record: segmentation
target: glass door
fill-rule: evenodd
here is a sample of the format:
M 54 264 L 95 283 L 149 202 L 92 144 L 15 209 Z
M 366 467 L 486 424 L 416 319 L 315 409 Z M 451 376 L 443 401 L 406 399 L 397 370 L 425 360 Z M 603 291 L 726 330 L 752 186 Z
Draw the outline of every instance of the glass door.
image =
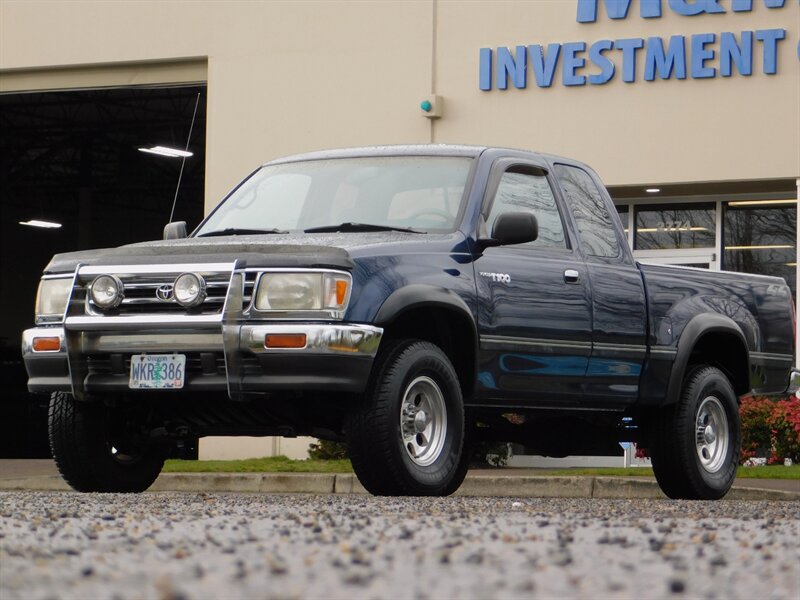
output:
M 637 260 L 650 263 L 688 266 L 713 270 L 719 270 L 720 266 L 716 250 L 717 232 L 717 211 L 715 203 L 694 203 L 692 204 L 644 205 L 635 207 L 634 218 L 633 253 Z

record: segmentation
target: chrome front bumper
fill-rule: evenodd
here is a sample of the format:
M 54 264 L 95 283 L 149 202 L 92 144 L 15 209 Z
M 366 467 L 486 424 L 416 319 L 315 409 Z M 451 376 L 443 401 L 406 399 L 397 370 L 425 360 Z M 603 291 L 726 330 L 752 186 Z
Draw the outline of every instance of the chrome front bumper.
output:
M 207 318 L 162 320 L 133 318 L 101 319 L 90 317 L 68 317 L 64 327 L 39 327 L 23 331 L 22 349 L 31 391 L 69 391 L 81 399 L 86 393 L 127 391 L 128 375 L 121 366 L 131 354 L 154 353 L 185 353 L 198 356 L 203 364 L 224 360 L 224 372 L 187 372 L 184 390 L 211 391 L 226 391 L 232 399 L 281 390 L 363 391 L 383 333 L 381 328 L 365 325 L 329 323 L 242 323 L 230 324 Z M 267 348 L 265 342 L 267 335 L 304 334 L 306 342 L 303 348 Z M 34 351 L 34 339 L 43 337 L 59 337 L 59 350 Z M 99 357 L 112 366 L 108 373 L 97 373 L 89 363 Z

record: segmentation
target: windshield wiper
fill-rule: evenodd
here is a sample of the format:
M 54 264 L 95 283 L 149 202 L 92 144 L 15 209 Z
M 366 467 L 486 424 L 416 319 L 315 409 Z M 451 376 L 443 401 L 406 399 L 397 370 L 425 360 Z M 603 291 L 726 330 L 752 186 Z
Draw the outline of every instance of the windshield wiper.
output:
M 235 228 L 226 228 L 220 230 L 205 232 L 197 235 L 196 237 L 210 237 L 215 236 L 238 235 L 269 234 L 279 234 L 290 233 L 287 231 L 274 228 L 270 229 Z
M 391 231 L 395 231 L 420 234 L 424 234 L 427 232 L 411 228 L 396 227 L 385 225 L 351 222 L 344 222 L 339 224 L 313 227 L 304 230 L 305 233 L 326 232 L 368 232 Z

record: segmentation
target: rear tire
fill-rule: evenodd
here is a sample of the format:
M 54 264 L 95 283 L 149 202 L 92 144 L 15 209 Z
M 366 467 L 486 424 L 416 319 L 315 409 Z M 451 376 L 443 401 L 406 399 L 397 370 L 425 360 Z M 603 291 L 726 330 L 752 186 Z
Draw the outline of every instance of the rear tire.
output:
M 140 492 L 146 490 L 155 480 L 161 471 L 166 455 L 166 446 L 156 444 L 132 431 L 126 435 L 114 418 L 114 409 L 106 407 L 102 402 L 78 402 L 70 393 L 56 392 L 51 395 L 48 418 L 50 445 L 54 460 L 63 478 L 74 490 L 82 492 Z
M 428 342 L 416 340 L 403 340 L 390 343 L 379 352 L 373 367 L 373 374 L 362 402 L 351 411 L 347 425 L 349 450 L 354 470 L 363 486 L 373 495 L 425 495 L 438 496 L 450 494 L 459 486 L 466 472 L 461 460 L 464 434 L 464 410 L 459 382 L 451 362 L 438 347 Z
M 662 490 L 668 497 L 678 499 L 719 499 L 726 495 L 735 479 L 740 453 L 740 423 L 738 402 L 730 381 L 719 369 L 706 365 L 691 367 L 684 379 L 680 397 L 676 404 L 666 407 L 652 424 L 651 456 L 655 475 Z

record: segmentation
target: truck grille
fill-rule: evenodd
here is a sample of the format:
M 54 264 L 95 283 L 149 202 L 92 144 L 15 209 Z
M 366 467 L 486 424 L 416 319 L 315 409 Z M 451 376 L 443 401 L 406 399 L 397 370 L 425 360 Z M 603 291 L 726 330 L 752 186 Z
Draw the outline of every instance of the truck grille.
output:
M 198 315 L 211 315 L 220 314 L 225 304 L 231 279 L 231 272 L 192 271 L 202 276 L 206 284 L 206 299 L 196 307 L 186 308 L 177 303 L 171 293 L 157 293 L 161 290 L 171 290 L 174 280 L 185 270 L 153 274 L 116 272 L 111 270 L 108 274 L 117 276 L 122 282 L 124 287 L 124 298 L 119 306 L 110 310 L 102 310 L 92 302 L 89 292 L 89 287 L 94 279 L 94 275 L 79 278 L 74 289 L 72 300 L 83 304 L 85 314 L 90 315 L 123 316 L 183 314 Z M 256 273 L 246 272 L 243 279 L 242 301 L 241 310 L 245 311 L 250 305 L 255 284 Z

